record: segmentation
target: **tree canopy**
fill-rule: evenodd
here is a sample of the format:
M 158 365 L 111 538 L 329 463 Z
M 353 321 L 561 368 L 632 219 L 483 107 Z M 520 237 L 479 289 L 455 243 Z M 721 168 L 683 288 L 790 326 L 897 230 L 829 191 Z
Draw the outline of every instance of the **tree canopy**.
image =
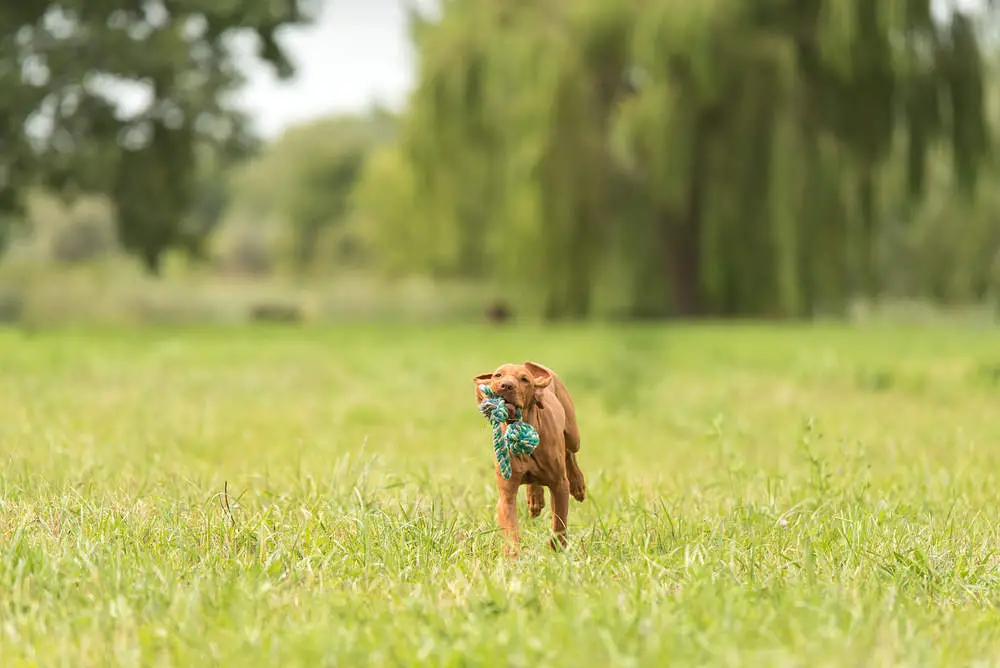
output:
M 952 7 L 936 16 L 932 0 L 765 0 L 560 0 L 544 3 L 449 0 L 435 19 L 414 15 L 414 34 L 421 58 L 418 82 L 404 123 L 400 155 L 416 176 L 415 193 L 427 220 L 424 249 L 410 251 L 435 270 L 514 283 L 538 294 L 550 318 L 586 318 L 603 286 L 615 285 L 625 312 L 635 318 L 674 314 L 807 316 L 821 309 L 838 309 L 853 294 L 875 296 L 881 291 L 879 240 L 882 227 L 908 218 L 925 192 L 929 159 L 944 152 L 950 156 L 952 183 L 971 194 L 991 150 L 983 79 L 988 73 L 976 27 L 991 9 L 985 5 L 978 16 Z
M 134 0 L 75 0 L 0 8 L 0 244 L 27 193 L 47 189 L 70 200 L 85 192 L 109 196 L 120 245 L 155 273 L 171 249 L 200 255 L 207 239 L 253 273 L 349 268 L 481 285 L 553 320 L 613 315 L 630 318 L 678 316 L 795 318 L 842 312 L 859 296 L 873 300 L 889 294 L 948 300 L 1000 295 L 1000 200 L 981 182 L 1000 177 L 992 148 L 1000 123 L 996 2 L 945 5 L 932 0 L 466 0 L 443 0 L 434 16 L 412 12 L 411 29 L 418 60 L 416 84 L 403 110 L 322 118 L 290 129 L 267 147 L 258 142 L 232 95 L 242 84 L 240 39 L 284 76 L 293 72 L 274 35 L 283 26 L 311 21 L 319 7 L 304 0 Z
M 180 248 L 197 254 L 205 232 L 197 218 L 187 215 L 204 194 L 197 175 L 198 150 L 209 149 L 224 162 L 245 156 L 255 145 L 244 114 L 233 105 L 231 95 L 243 82 L 234 47 L 237 38 L 252 36 L 258 56 L 273 66 L 281 77 L 291 76 L 293 68 L 275 36 L 281 26 L 310 22 L 317 7 L 309 0 L 42 0 L 32 3 L 5 3 L 0 10 L 0 168 L 0 215 L 19 212 L 27 189 L 40 185 L 70 198 L 80 193 L 103 193 L 113 198 L 121 243 L 156 273 L 167 250 Z M 133 110 L 122 106 L 123 96 L 136 101 Z

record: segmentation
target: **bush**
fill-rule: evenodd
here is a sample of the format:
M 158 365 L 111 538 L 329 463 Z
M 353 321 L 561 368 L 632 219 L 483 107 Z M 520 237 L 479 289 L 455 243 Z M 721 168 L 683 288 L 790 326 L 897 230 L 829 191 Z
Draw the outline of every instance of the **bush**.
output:
M 224 266 L 229 270 L 242 275 L 255 276 L 267 276 L 273 269 L 273 263 L 270 250 L 262 239 L 248 236 L 243 236 L 235 240 L 224 260 Z
M 52 259 L 63 264 L 76 264 L 85 263 L 114 253 L 117 241 L 114 220 L 108 207 L 96 202 L 84 202 L 77 204 L 68 219 L 54 230 L 50 239 L 49 252 Z
M 262 277 L 271 274 L 275 268 L 275 247 L 272 231 L 265 221 L 230 220 L 222 224 L 215 234 L 214 253 L 216 264 L 224 271 L 243 276 Z

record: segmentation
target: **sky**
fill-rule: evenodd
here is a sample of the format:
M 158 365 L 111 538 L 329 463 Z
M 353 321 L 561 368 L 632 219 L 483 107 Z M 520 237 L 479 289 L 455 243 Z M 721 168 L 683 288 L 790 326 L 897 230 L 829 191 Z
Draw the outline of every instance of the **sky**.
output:
M 288 29 L 279 38 L 297 67 L 295 79 L 281 83 L 266 64 L 247 67 L 251 82 L 238 98 L 241 106 L 253 114 L 258 130 L 266 137 L 272 138 L 290 125 L 331 113 L 365 111 L 375 102 L 394 108 L 402 106 L 413 83 L 416 60 L 408 38 L 405 12 L 401 0 L 329 0 L 316 24 L 305 29 Z

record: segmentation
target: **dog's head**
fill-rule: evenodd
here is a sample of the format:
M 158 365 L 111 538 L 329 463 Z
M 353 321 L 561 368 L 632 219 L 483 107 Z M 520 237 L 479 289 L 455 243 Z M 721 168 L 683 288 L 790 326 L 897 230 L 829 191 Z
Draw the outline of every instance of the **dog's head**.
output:
M 484 397 L 479 388 L 481 384 L 487 385 L 492 392 L 519 409 L 526 410 L 534 406 L 542 407 L 542 392 L 552 383 L 552 372 L 545 367 L 527 360 L 524 364 L 503 364 L 493 372 L 479 375 L 474 378 L 477 401 L 481 402 Z

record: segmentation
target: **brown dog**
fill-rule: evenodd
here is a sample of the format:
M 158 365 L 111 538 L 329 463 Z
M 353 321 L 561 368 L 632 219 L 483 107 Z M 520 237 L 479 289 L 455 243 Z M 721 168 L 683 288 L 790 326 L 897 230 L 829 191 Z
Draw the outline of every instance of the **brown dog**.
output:
M 544 487 L 548 487 L 552 506 L 552 528 L 554 536 L 550 544 L 554 549 L 565 546 L 570 494 L 579 502 L 584 501 L 586 490 L 584 476 L 575 459 L 580 447 L 580 437 L 573 402 L 563 382 L 552 370 L 527 360 L 523 365 L 505 364 L 493 372 L 474 377 L 477 403 L 485 398 L 478 385 L 485 384 L 495 393 L 522 410 L 522 419 L 538 430 L 539 444 L 531 455 L 518 455 L 511 458 L 512 476 L 506 480 L 501 475 L 499 465 L 495 463 L 495 473 L 498 490 L 497 520 L 507 539 L 505 551 L 508 555 L 515 554 L 520 545 L 516 504 L 518 490 L 521 485 L 529 485 L 527 503 L 531 517 L 537 517 L 544 507 Z

